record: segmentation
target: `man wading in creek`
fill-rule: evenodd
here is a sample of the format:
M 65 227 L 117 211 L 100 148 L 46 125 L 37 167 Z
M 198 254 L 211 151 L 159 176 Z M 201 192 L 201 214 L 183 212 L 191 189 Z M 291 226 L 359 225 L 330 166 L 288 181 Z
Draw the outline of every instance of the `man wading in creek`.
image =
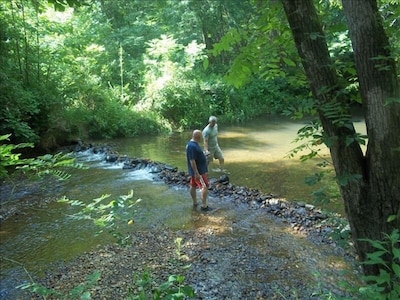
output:
M 223 172 L 227 172 L 224 168 L 224 159 L 222 151 L 218 143 L 218 129 L 217 118 L 214 116 L 210 116 L 208 125 L 203 129 L 202 134 L 204 142 L 204 149 L 207 156 L 207 164 L 215 158 L 219 160 L 219 167 L 221 167 L 215 171 Z
M 188 167 L 188 172 L 190 176 L 189 189 L 191 197 L 193 201 L 193 206 L 195 207 L 198 205 L 196 193 L 196 188 L 199 188 L 201 191 L 201 199 L 202 203 L 201 210 L 204 211 L 209 211 L 213 209 L 207 205 L 208 188 L 209 184 L 207 172 L 208 172 L 207 161 L 206 157 L 202 149 L 199 144 L 201 140 L 202 136 L 202 132 L 199 130 L 194 130 L 192 134 L 191 140 L 187 143 L 186 148 L 187 163 Z

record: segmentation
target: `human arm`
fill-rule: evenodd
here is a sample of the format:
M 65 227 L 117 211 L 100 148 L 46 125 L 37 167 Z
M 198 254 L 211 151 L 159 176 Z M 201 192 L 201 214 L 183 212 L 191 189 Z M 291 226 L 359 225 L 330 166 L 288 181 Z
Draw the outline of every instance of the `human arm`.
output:
M 200 177 L 200 173 L 199 173 L 196 162 L 194 159 L 191 159 L 190 162 L 190 164 L 193 170 L 194 174 L 194 175 L 196 178 Z
M 202 134 L 204 147 L 203 147 L 205 152 L 206 152 L 210 151 L 208 149 L 209 133 L 207 129 L 207 127 L 203 130 Z
M 209 152 L 208 147 L 208 137 L 205 137 L 203 138 L 204 142 L 204 150 L 205 152 Z

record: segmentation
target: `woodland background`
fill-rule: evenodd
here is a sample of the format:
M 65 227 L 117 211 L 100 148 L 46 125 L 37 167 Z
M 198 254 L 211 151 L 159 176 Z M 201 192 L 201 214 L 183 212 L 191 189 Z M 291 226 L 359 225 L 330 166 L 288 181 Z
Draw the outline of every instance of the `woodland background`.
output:
M 12 133 L 13 142 L 32 142 L 48 150 L 64 143 L 69 139 L 129 137 L 141 134 L 156 134 L 172 130 L 202 126 L 211 114 L 217 115 L 221 122 L 241 122 L 261 114 L 283 113 L 297 117 L 315 112 L 306 77 L 281 5 L 275 1 L 191 0 L 170 0 L 68 1 L 73 7 L 59 1 L 38 1 L 15 0 L 1 2 L 0 39 L 0 106 L 0 134 Z M 335 1 L 315 1 L 324 23 L 330 51 L 342 81 L 346 82 L 346 92 L 350 93 L 356 107 L 360 103 L 351 46 L 341 9 Z M 398 7 L 391 5 L 392 1 L 380 1 L 386 27 L 394 46 L 399 44 L 398 27 Z
M 315 116 L 315 121 L 299 130 L 299 139 L 310 139 L 310 147 L 324 143 L 330 148 L 332 161 L 357 252 L 363 260 L 374 248 L 361 239 L 379 240 L 399 227 L 400 221 L 400 144 L 400 89 L 398 72 L 400 52 L 400 9 L 398 0 L 269 1 L 255 0 L 91 0 L 13 0 L 0 2 L 0 135 L 11 134 L 10 143 L 28 142 L 45 151 L 49 151 L 73 139 L 129 137 L 144 134 L 157 134 L 203 126 L 210 114 L 216 115 L 220 122 L 241 122 L 263 114 L 283 114 L 296 118 Z M 360 136 L 353 128 L 351 110 L 362 108 L 368 136 Z M 365 273 L 379 274 L 379 267 L 364 268 Z M 400 269 L 389 271 L 400 278 Z M 366 154 L 361 149 L 360 144 L 367 144 Z M 312 151 L 306 159 L 317 154 Z M 385 253 L 385 259 L 394 259 Z

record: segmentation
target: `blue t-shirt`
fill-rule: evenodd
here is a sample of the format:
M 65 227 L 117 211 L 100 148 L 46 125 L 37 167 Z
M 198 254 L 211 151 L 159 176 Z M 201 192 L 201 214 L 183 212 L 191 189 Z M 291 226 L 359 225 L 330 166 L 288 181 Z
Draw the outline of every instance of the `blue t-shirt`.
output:
M 191 141 L 189 141 L 186 146 L 186 154 L 187 158 L 188 172 L 190 176 L 194 176 L 195 175 L 190 163 L 190 160 L 195 160 L 200 175 L 204 174 L 208 172 L 206 157 L 204 154 L 202 149 L 197 142 Z

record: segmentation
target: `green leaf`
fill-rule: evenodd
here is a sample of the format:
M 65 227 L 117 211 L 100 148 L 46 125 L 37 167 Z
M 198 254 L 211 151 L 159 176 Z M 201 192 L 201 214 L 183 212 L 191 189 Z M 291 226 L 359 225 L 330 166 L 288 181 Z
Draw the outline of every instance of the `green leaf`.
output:
M 400 260 L 400 248 L 398 248 L 394 247 L 392 250 L 392 252 L 395 258 L 398 258 L 396 259 Z
M 182 290 L 184 294 L 188 297 L 193 298 L 196 296 L 195 291 L 191 286 L 187 285 L 186 285 L 182 287 Z
M 93 283 L 99 280 L 101 276 L 101 272 L 97 270 L 95 271 L 91 274 L 86 277 L 88 281 L 91 281 L 89 282 Z
M 91 298 L 91 293 L 89 291 L 85 291 L 81 296 L 80 299 L 85 300 L 90 300 Z
M 359 239 L 360 241 L 369 242 L 374 248 L 379 249 L 385 251 L 387 251 L 385 247 L 384 246 L 381 241 L 376 241 L 369 239 Z
M 169 282 L 175 282 L 177 280 L 177 276 L 175 275 L 170 275 L 168 279 Z
M 374 263 L 379 262 L 384 262 L 383 258 L 382 260 L 381 257 L 381 256 L 387 253 L 388 252 L 385 248 L 383 251 L 376 251 L 372 253 L 370 253 L 367 255 Z
M 172 285 L 173 287 L 173 280 L 172 283 L 169 279 L 169 281 L 163 283 L 159 286 L 159 290 L 164 291 L 168 290 Z
M 296 66 L 295 62 L 294 62 L 291 60 L 287 58 L 283 58 L 283 61 L 289 66 L 295 67 Z
M 346 140 L 345 138 L 346 142 L 346 147 L 347 147 L 353 143 L 355 139 L 351 136 L 346 136 Z
M 398 244 L 400 237 L 400 231 L 398 230 L 393 230 L 390 236 L 389 235 L 389 239 L 393 241 L 395 243 L 393 244 Z
M 390 282 L 391 277 L 389 273 L 389 272 L 385 271 L 387 270 L 380 269 L 380 273 L 376 280 L 376 281 L 378 284 L 382 284 Z
M 400 279 L 400 265 L 395 263 L 394 264 L 393 262 L 391 267 L 394 272 L 399 279 Z
M 386 100 L 384 105 L 386 106 L 392 104 L 400 103 L 400 98 L 390 97 L 389 96 Z

